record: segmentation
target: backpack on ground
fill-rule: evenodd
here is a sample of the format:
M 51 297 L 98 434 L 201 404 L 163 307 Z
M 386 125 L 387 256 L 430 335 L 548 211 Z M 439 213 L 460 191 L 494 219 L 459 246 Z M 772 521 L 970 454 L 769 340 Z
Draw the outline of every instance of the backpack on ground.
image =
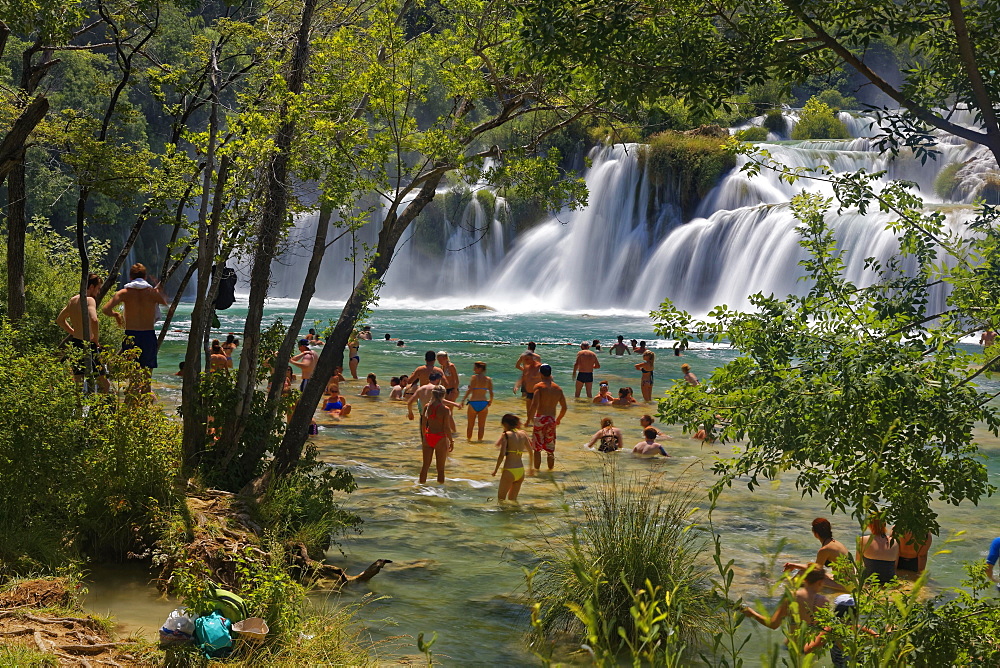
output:
M 236 622 L 241 621 L 249 617 L 249 611 L 244 599 L 232 592 L 211 585 L 211 596 L 206 605 L 208 611 L 217 610 L 227 619 L 231 622 Z
M 220 658 L 228 656 L 232 652 L 231 622 L 217 611 L 200 617 L 195 620 L 194 639 L 200 650 L 209 658 Z

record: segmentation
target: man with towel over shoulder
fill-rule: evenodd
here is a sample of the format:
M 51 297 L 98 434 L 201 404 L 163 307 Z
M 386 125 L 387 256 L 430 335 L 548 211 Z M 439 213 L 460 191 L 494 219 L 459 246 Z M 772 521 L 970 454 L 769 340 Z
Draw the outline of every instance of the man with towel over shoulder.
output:
M 140 366 L 150 371 L 157 367 L 158 342 L 154 327 L 157 316 L 158 306 L 168 304 L 160 283 L 154 286 L 147 281 L 147 269 L 142 263 L 131 265 L 129 273 L 130 281 L 109 300 L 101 309 L 106 315 L 114 317 L 125 330 L 125 338 L 122 345 L 122 351 L 137 347 L 141 351 L 138 360 Z M 143 391 L 149 391 L 149 376 L 147 375 Z M 123 307 L 123 312 L 114 310 L 120 303 Z

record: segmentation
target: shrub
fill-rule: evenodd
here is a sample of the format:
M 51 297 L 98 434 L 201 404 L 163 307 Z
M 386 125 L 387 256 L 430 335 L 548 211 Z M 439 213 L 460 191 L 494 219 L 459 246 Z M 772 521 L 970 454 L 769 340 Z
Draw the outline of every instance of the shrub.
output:
M 832 108 L 835 113 L 845 109 L 856 109 L 858 105 L 857 100 L 853 97 L 849 96 L 845 96 L 838 91 L 833 89 L 827 89 L 815 96 L 815 98 Z
M 760 141 L 766 141 L 768 137 L 769 132 L 766 128 L 758 126 L 752 126 L 737 132 L 734 136 L 741 141 L 749 142 Z
M 641 147 L 637 155 L 640 168 L 645 170 L 652 185 L 674 187 L 683 208 L 690 209 L 715 186 L 724 174 L 736 165 L 735 155 L 726 148 L 724 140 L 718 137 L 666 132 L 651 136 L 648 144 Z
M 787 121 L 781 109 L 770 109 L 765 112 L 765 117 L 762 126 L 771 132 L 781 135 L 787 135 L 788 127 Z
M 942 168 L 935 179 L 934 186 L 934 191 L 937 196 L 943 200 L 949 200 L 954 198 L 956 189 L 958 185 L 957 173 L 963 167 L 962 163 L 951 163 Z
M 548 542 L 541 555 L 543 561 L 530 582 L 538 604 L 537 631 L 546 636 L 565 630 L 597 639 L 609 650 L 637 642 L 636 619 L 630 611 L 634 607 L 639 609 L 669 592 L 672 627 L 661 629 L 665 636 L 676 632 L 687 647 L 694 647 L 717 627 L 715 600 L 711 595 L 704 556 L 706 541 L 691 523 L 694 493 L 676 488 L 659 489 L 653 479 L 619 481 L 612 467 L 581 511 L 582 517 L 568 518 L 577 527 L 572 538 Z M 601 629 L 590 628 L 598 620 L 586 610 L 599 611 Z M 649 597 L 641 601 L 640 589 Z
M 800 140 L 821 139 L 841 139 L 850 138 L 846 125 L 836 117 L 833 109 L 828 105 L 814 97 L 808 100 L 801 113 L 799 121 L 792 132 L 792 139 Z

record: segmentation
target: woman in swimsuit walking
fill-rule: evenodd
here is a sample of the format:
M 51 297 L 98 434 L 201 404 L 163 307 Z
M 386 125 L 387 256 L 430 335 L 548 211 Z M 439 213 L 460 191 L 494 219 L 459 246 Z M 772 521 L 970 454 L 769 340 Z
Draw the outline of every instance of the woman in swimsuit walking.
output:
M 468 419 L 467 432 L 467 440 L 472 441 L 473 424 L 478 420 L 478 440 L 482 442 L 485 432 L 485 423 L 494 395 L 492 379 L 485 375 L 487 367 L 486 363 L 477 360 L 474 364 L 474 374 L 471 378 L 462 403 L 468 406 L 467 415 Z
M 349 368 L 353 379 L 357 380 L 359 378 L 357 372 L 360 359 L 359 353 L 360 347 L 358 340 L 358 333 L 354 332 L 351 336 L 348 342 L 349 358 Z
M 496 445 L 500 450 L 493 475 L 496 476 L 503 463 L 503 471 L 499 486 L 498 501 L 516 501 L 519 491 L 524 480 L 524 470 L 522 455 L 528 450 L 529 440 L 527 434 L 521 428 L 521 421 L 516 415 L 508 413 L 504 415 L 501 421 L 504 432 L 498 440 Z
M 640 385 L 642 394 L 644 401 L 648 403 L 652 400 L 653 380 L 653 374 L 655 355 L 652 351 L 646 350 L 643 353 L 643 362 L 635 365 L 635 368 L 641 372 L 641 381 Z
M 587 447 L 592 448 L 597 441 L 601 441 L 598 447 L 598 452 L 613 452 L 623 448 L 623 436 L 619 428 L 614 427 L 612 418 L 603 418 L 601 421 L 601 429 L 595 433 Z
M 420 484 L 426 483 L 432 458 L 436 460 L 437 482 L 443 484 L 445 480 L 445 466 L 448 454 L 453 448 L 450 426 L 451 412 L 443 402 L 446 391 L 443 385 L 436 385 L 432 391 L 432 398 L 423 411 L 425 443 L 423 447 L 423 461 L 419 479 Z

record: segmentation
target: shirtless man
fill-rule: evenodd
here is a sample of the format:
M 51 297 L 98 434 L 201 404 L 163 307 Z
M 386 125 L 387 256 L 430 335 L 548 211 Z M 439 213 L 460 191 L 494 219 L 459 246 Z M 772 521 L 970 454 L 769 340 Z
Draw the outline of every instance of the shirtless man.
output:
M 590 348 L 590 344 L 583 342 L 580 347 L 582 349 L 577 354 L 572 374 L 576 381 L 575 394 L 575 398 L 579 398 L 582 388 L 586 388 L 587 399 L 592 397 L 593 370 L 600 367 L 599 359 L 596 354 Z
M 155 287 L 146 280 L 147 276 L 146 267 L 140 263 L 131 265 L 129 273 L 130 281 L 109 300 L 102 308 L 102 312 L 115 318 L 125 331 L 125 339 L 122 345 L 122 351 L 137 347 L 141 351 L 137 361 L 141 367 L 151 370 L 157 367 L 158 340 L 154 329 L 157 305 L 167 305 L 167 300 L 159 283 Z M 123 313 L 114 309 L 122 303 Z M 149 383 L 147 379 L 146 392 Z
M 308 339 L 301 339 L 298 344 L 299 353 L 289 359 L 289 362 L 301 369 L 301 376 L 300 391 L 304 391 L 308 384 L 314 372 L 318 359 L 317 355 L 310 349 Z
M 800 623 L 809 626 L 814 625 L 814 611 L 818 608 L 827 605 L 827 599 L 819 593 L 828 577 L 825 569 L 815 564 L 809 564 L 803 583 L 794 593 L 789 591 L 783 598 L 777 609 L 770 616 L 766 616 L 747 606 L 742 607 L 742 613 L 746 616 L 771 629 L 777 629 L 784 618 L 792 612 L 790 608 L 792 604 L 796 604 L 796 614 L 792 615 L 790 623 L 793 627 Z
M 443 379 L 444 375 L 444 371 L 435 365 L 436 356 L 434 351 L 427 351 L 425 354 L 425 365 L 417 367 L 409 377 L 409 386 L 412 388 L 428 384 L 431 374 L 437 372 Z M 405 394 L 411 394 L 408 390 Z
M 559 385 L 552 381 L 552 367 L 546 363 L 538 368 L 541 379 L 533 388 L 533 397 L 527 411 L 527 422 L 533 426 L 532 448 L 533 452 L 529 469 L 532 474 L 541 468 L 541 453 L 543 449 L 547 454 L 548 470 L 553 470 L 555 461 L 554 452 L 556 441 L 556 429 L 567 412 L 567 403 L 563 392 Z M 558 417 L 555 410 L 558 405 L 560 409 Z
M 448 353 L 443 351 L 439 351 L 436 356 L 437 362 L 443 373 L 443 384 L 446 389 L 446 399 L 453 402 L 457 400 L 460 381 L 460 375 L 455 364 L 449 361 Z
M 539 366 L 541 363 L 541 359 L 540 355 L 536 353 L 536 343 L 530 340 L 527 344 L 526 349 L 519 357 L 515 365 L 516 369 L 523 371 L 524 367 L 530 360 L 534 360 Z
M 617 342 L 609 348 L 609 355 L 613 354 L 619 357 L 627 353 L 627 354 L 632 355 L 628 345 L 624 341 L 624 337 L 621 335 L 617 335 Z
M 994 344 L 997 334 L 996 332 L 990 329 L 986 329 L 982 334 L 979 343 L 983 347 L 984 351 L 989 348 Z
M 70 335 L 70 342 L 73 347 L 82 350 L 90 349 L 90 354 L 96 355 L 100 352 L 99 341 L 99 325 L 96 300 L 103 285 L 103 279 L 96 274 L 91 273 L 88 278 L 88 284 L 86 298 L 89 326 L 89 346 L 83 339 L 82 310 L 79 302 L 80 298 L 79 294 L 75 294 L 70 299 L 67 304 L 57 316 L 56 323 Z M 110 385 L 103 369 L 95 363 L 95 369 L 99 374 L 97 378 L 98 391 L 104 393 L 109 391 Z M 74 377 L 81 386 L 85 387 L 85 379 L 86 369 L 83 359 L 79 362 L 74 363 L 73 370 Z

